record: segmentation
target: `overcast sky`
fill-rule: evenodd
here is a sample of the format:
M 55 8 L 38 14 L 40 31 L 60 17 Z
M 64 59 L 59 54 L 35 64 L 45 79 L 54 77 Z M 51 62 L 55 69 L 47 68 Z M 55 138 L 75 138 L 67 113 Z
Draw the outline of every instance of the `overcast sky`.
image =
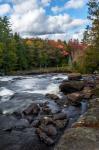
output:
M 12 26 L 13 32 L 17 32 L 20 33 L 21 36 L 26 37 L 38 37 L 45 38 L 56 39 L 67 40 L 71 38 L 76 38 L 81 39 L 82 37 L 83 32 L 85 28 L 88 23 L 87 16 L 87 9 L 86 2 L 87 4 L 88 0 L 0 0 L 0 16 L 5 16 L 5 15 L 10 17 L 10 21 Z

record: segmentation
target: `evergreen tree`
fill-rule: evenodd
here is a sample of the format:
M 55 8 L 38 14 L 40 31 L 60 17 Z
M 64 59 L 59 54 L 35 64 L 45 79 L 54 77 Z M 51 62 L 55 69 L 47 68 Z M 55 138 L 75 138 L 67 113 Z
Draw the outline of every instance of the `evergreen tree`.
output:
M 91 26 L 87 28 L 87 29 L 84 34 L 84 38 L 83 40 L 85 44 L 87 44 L 86 52 L 84 54 L 83 58 L 79 60 L 81 61 L 83 61 L 79 63 L 78 61 L 79 67 L 81 71 L 82 68 L 82 72 L 92 73 L 96 70 L 99 70 L 99 0 L 89 0 L 88 5 L 88 18 L 91 22 L 90 21 Z

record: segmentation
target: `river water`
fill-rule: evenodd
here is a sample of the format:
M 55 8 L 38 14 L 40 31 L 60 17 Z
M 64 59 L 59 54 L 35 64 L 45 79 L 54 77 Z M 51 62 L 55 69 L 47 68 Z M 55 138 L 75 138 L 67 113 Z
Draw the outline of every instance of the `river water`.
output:
M 47 99 L 45 96 L 47 93 L 59 95 L 57 96 L 61 97 L 62 95 L 62 93 L 60 93 L 59 88 L 60 83 L 65 79 L 66 80 L 68 80 L 68 76 L 67 76 L 64 74 L 45 74 L 41 75 L 23 76 L 6 76 L 0 77 L 0 112 L 2 112 L 4 114 L 8 114 L 18 110 L 18 111 L 22 110 L 29 105 L 34 102 L 42 103 L 47 101 Z M 53 109 L 56 109 L 55 103 L 52 101 L 49 103 L 50 107 L 53 107 Z

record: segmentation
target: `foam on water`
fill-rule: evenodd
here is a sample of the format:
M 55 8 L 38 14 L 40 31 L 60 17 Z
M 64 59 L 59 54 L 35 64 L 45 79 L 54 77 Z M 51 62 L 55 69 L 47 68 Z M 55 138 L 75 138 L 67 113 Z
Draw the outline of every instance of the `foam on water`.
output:
M 4 87 L 3 87 L 1 88 L 0 89 L 0 95 L 1 97 L 6 96 L 10 96 L 14 94 L 14 92 L 13 91 L 8 89 Z
M 63 80 L 68 80 L 68 76 L 67 75 L 59 74 L 54 76 L 53 75 L 52 80 L 62 79 Z
M 48 86 L 46 89 L 41 90 L 27 91 L 25 92 L 32 93 L 41 94 L 46 95 L 47 93 L 52 94 L 54 94 L 60 96 L 59 91 L 59 85 L 57 84 L 52 83 L 49 85 Z
M 0 77 L 0 81 L 5 82 L 13 80 L 14 77 L 9 76 L 11 77 L 7 76 L 5 77 Z

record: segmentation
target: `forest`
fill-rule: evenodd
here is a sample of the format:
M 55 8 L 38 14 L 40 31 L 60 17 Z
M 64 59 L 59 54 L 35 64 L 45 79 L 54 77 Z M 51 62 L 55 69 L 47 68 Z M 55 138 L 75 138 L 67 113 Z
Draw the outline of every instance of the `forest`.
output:
M 63 41 L 59 40 L 57 41 L 46 39 L 45 40 L 37 38 L 28 38 L 24 39 L 17 33 L 13 33 L 11 27 L 11 25 L 9 21 L 9 18 L 5 16 L 4 17 L 0 17 L 0 72 L 6 74 L 9 72 L 17 71 L 21 70 L 30 70 L 36 68 L 60 67 L 64 66 L 65 67 L 70 65 L 74 69 L 80 71 L 78 72 L 87 73 L 92 73 L 99 70 L 99 2 L 94 0 L 90 0 L 88 4 L 88 18 L 90 21 L 90 27 L 89 25 L 86 27 L 82 41 L 79 41 L 79 39 L 75 39 L 75 40 L 71 39 L 68 41 Z

